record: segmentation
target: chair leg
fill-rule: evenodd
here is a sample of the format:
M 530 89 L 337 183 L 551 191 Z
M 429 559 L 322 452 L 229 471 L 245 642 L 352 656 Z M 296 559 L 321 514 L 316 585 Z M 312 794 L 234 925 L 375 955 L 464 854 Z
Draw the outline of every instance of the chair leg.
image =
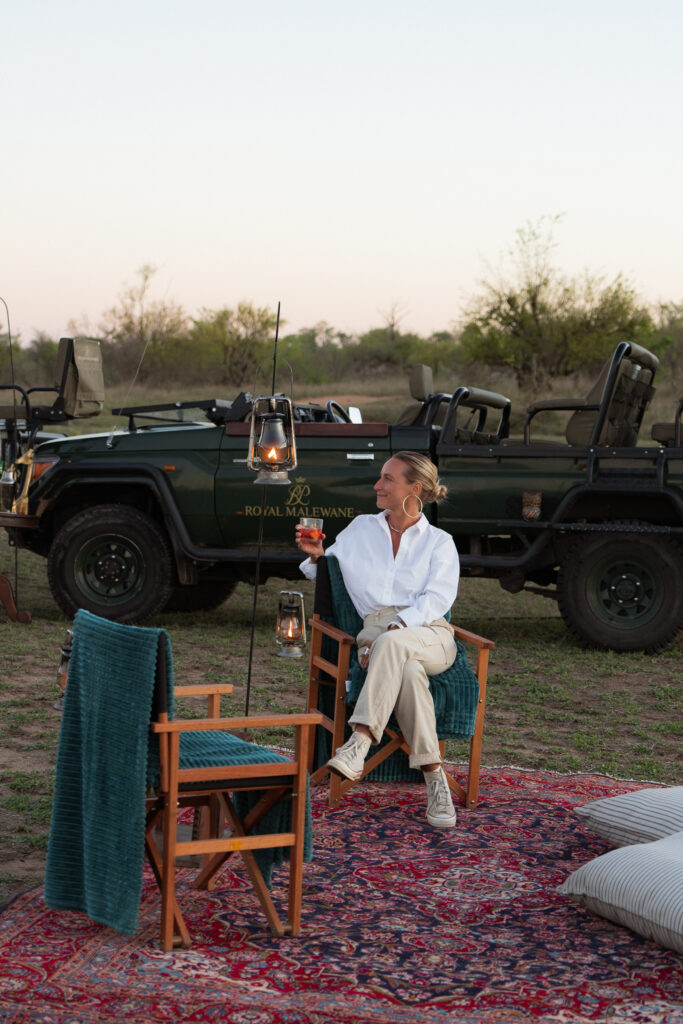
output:
M 161 894 L 163 887 L 163 865 L 162 856 L 154 839 L 153 834 L 157 820 L 162 812 L 157 811 L 148 816 L 145 838 L 145 850 L 158 887 Z M 191 939 L 175 896 L 173 891 L 172 901 L 173 923 L 173 935 L 177 936 L 179 944 L 186 948 L 190 947 Z
M 209 890 L 213 888 L 216 875 L 224 863 L 238 851 L 231 849 L 227 849 L 214 854 L 209 854 L 194 882 L 194 887 L 200 890 L 204 889 Z M 249 834 L 260 820 L 284 795 L 287 787 L 282 787 L 265 793 L 244 819 L 242 823 L 244 834 Z M 230 818 L 225 798 L 222 794 L 216 794 L 222 821 Z
M 486 700 L 487 679 L 489 655 L 488 649 L 479 647 L 477 662 L 477 677 L 479 681 L 479 698 L 476 715 L 474 732 L 470 744 L 470 755 L 466 797 L 466 806 L 473 808 L 477 806 L 479 790 L 480 768 Z
M 217 794 L 212 794 L 209 801 L 209 805 L 198 808 L 198 816 L 199 820 L 195 819 L 199 829 L 199 834 L 203 837 L 218 838 L 224 831 L 224 819 L 220 802 Z M 208 891 L 215 887 L 215 872 L 207 881 L 205 887 Z M 202 859 L 202 868 L 206 868 L 211 861 L 211 854 L 205 854 Z
M 178 933 L 175 927 L 178 917 L 182 923 L 175 895 L 175 880 L 177 832 L 178 789 L 176 772 L 172 770 L 168 789 L 167 798 L 162 814 L 163 830 L 163 841 L 161 879 L 161 917 L 160 940 L 162 949 L 167 952 L 171 951 L 176 943 L 175 938 L 177 934 L 177 944 L 187 947 L 191 944 L 189 934 L 183 922 Z M 173 766 L 177 766 L 179 759 L 179 735 L 171 733 L 168 738 L 169 754 L 168 763 Z
M 291 813 L 291 828 L 296 839 L 290 851 L 288 918 L 287 932 L 293 936 L 299 936 L 301 929 L 301 911 L 303 880 L 303 867 L 305 832 L 306 790 L 306 772 L 305 767 L 308 762 L 308 748 L 313 746 L 311 731 L 308 727 L 299 726 L 296 730 L 295 745 L 295 759 L 298 769 L 292 794 Z
M 240 850 L 245 866 L 269 924 L 275 936 L 282 937 L 286 930 L 278 915 L 267 886 L 253 854 L 251 850 Z M 233 833 L 237 836 L 243 836 L 247 834 L 229 799 L 222 796 L 227 815 L 233 828 Z

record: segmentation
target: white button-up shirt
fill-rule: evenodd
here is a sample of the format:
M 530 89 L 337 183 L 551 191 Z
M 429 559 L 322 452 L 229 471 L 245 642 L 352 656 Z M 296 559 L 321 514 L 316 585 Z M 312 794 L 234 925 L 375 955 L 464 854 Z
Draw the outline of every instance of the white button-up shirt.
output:
M 376 515 L 362 515 L 353 520 L 337 537 L 326 553 L 337 557 L 349 596 L 361 617 L 385 607 L 394 606 L 401 608 L 400 617 L 407 626 L 424 626 L 443 616 L 451 607 L 456 597 L 459 579 L 459 559 L 452 536 L 428 523 L 424 515 L 402 535 L 395 559 L 393 555 L 390 530 L 383 511 Z M 299 568 L 308 579 L 315 579 L 316 567 L 308 557 Z

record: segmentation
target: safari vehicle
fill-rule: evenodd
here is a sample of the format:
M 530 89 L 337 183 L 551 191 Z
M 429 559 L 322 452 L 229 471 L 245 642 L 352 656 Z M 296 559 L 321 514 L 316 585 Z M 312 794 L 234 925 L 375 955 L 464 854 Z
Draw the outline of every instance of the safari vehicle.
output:
M 300 515 L 323 516 L 328 544 L 356 514 L 377 511 L 372 487 L 383 463 L 392 453 L 407 448 L 429 453 L 449 490 L 447 500 L 424 510 L 432 522 L 451 533 L 460 553 L 463 575 L 496 578 L 511 593 L 526 589 L 557 599 L 565 623 L 584 644 L 618 650 L 660 651 L 674 642 L 683 628 L 683 450 L 681 446 L 682 401 L 670 423 L 653 426 L 651 442 L 638 443 L 642 420 L 653 393 L 657 359 L 649 350 L 622 341 L 585 398 L 535 402 L 527 409 L 523 437 L 509 437 L 510 399 L 477 387 L 457 386 L 452 393 L 434 393 L 429 367 L 418 366 L 411 373 L 412 402 L 393 423 L 357 422 L 340 403 L 293 403 L 298 462 L 287 486 L 266 486 L 260 577 L 300 578 L 293 526 Z M 68 616 L 79 606 L 122 622 L 142 621 L 167 609 L 206 610 L 223 602 L 239 580 L 254 581 L 262 490 L 254 485 L 247 458 L 251 395 L 120 409 L 121 427 L 107 433 L 53 439 L 34 446 L 30 436 L 56 416 L 67 418 L 82 409 L 77 394 L 66 404 L 59 398 L 41 412 L 22 392 L 19 410 L 5 406 L 1 524 L 13 542 L 45 556 L 53 596 Z M 78 342 L 63 342 L 64 378 L 79 381 Z M 542 423 L 551 413 L 567 420 L 563 441 L 542 439 Z M 18 443 L 18 424 L 30 440 Z

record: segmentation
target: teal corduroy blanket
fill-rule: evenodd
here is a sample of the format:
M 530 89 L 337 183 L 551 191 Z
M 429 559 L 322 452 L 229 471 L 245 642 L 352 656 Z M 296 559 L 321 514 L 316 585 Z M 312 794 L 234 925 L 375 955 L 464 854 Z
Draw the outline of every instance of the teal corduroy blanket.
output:
M 122 626 L 79 609 L 74 620 L 72 650 L 61 724 L 45 880 L 45 901 L 51 908 L 83 911 L 92 919 L 130 935 L 136 932 L 142 885 L 144 850 L 146 787 L 151 713 L 159 642 L 166 643 L 169 687 L 172 691 L 173 676 L 169 636 L 162 629 Z
M 45 897 L 48 907 L 84 911 L 91 919 L 129 935 L 136 932 L 142 885 L 147 787 L 158 781 L 158 748 L 150 729 L 159 643 L 165 644 L 169 718 L 173 716 L 173 667 L 170 641 L 165 630 L 116 624 L 79 609 L 74 620 L 72 651 L 61 726 L 45 881 Z M 221 764 L 287 761 L 286 757 L 223 731 L 181 734 L 180 762 L 181 768 Z M 256 832 L 290 831 L 290 803 L 281 800 L 261 821 Z M 257 859 L 268 885 L 273 867 L 289 854 L 288 847 L 257 851 Z M 242 815 L 259 797 L 259 791 L 234 794 L 238 811 Z M 307 803 L 304 859 L 312 858 L 311 804 Z

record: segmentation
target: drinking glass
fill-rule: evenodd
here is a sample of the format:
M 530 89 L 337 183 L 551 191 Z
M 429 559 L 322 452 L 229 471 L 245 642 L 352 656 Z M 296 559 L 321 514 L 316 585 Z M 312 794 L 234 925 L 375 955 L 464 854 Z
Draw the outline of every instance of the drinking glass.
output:
M 300 531 L 299 536 L 303 539 L 320 540 L 323 532 L 323 521 L 321 518 L 305 517 L 300 517 L 299 520 Z

